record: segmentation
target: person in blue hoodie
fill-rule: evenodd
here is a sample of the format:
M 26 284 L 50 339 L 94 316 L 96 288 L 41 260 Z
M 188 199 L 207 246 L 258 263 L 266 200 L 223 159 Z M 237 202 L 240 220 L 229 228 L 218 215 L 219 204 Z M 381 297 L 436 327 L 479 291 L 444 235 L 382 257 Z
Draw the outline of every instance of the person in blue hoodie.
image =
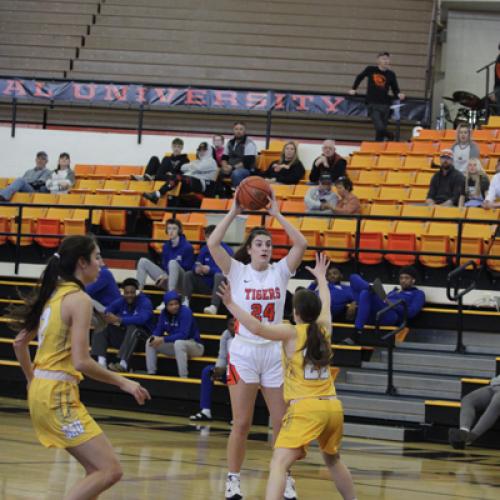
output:
M 344 285 L 341 283 L 343 276 L 341 272 L 337 267 L 332 266 L 328 268 L 326 276 L 331 298 L 331 313 L 333 318 L 343 315 L 348 307 L 354 300 L 351 287 L 348 285 Z M 310 290 L 317 293 L 317 285 L 316 281 L 312 281 L 308 288 Z
M 191 270 L 194 262 L 194 253 L 192 245 L 187 240 L 183 233 L 183 228 L 181 222 L 176 219 L 170 219 L 166 221 L 166 232 L 169 239 L 163 246 L 161 261 L 161 267 L 157 265 L 147 258 L 141 258 L 138 263 L 137 270 L 137 278 L 141 290 L 143 290 L 148 276 L 152 279 L 157 287 L 164 290 L 176 290 L 183 286 L 184 273 Z
M 164 306 L 152 336 L 146 344 L 146 364 L 148 374 L 156 374 L 157 368 L 157 354 L 175 355 L 179 377 L 188 378 L 188 358 L 203 355 L 204 347 L 201 341 L 199 330 L 190 308 L 181 304 L 181 296 L 173 289 L 165 293 L 163 300 Z
M 411 266 L 405 266 L 400 269 L 399 274 L 399 280 L 400 288 L 395 288 L 387 294 L 385 301 L 378 297 L 369 283 L 364 280 L 357 274 L 351 274 L 350 281 L 354 299 L 357 304 L 357 311 L 354 325 L 355 327 L 355 332 L 342 342 L 351 345 L 360 342 L 361 334 L 366 323 L 374 324 L 377 313 L 391 303 L 402 300 L 407 304 L 407 318 L 412 319 L 420 312 L 425 303 L 425 295 L 423 291 L 415 287 L 417 276 L 416 270 Z M 388 311 L 382 316 L 380 325 L 396 325 L 402 322 L 404 311 L 403 305 L 399 304 L 397 307 Z
M 120 362 L 110 364 L 108 368 L 114 371 L 124 372 L 128 370 L 129 359 L 132 355 L 139 340 L 149 338 L 153 329 L 153 307 L 149 298 L 139 291 L 139 283 L 133 278 L 128 278 L 122 282 L 123 295 L 106 307 L 104 315 L 107 326 L 103 331 L 93 333 L 91 354 L 97 357 L 99 363 L 106 368 L 106 353 L 109 345 L 119 349 L 118 357 Z
M 209 251 L 208 246 L 206 245 L 202 247 L 198 256 L 195 260 L 192 270 L 184 274 L 184 283 L 183 287 L 184 297 L 184 304 L 188 306 L 193 292 L 206 293 L 211 293 L 211 305 L 204 308 L 204 313 L 213 315 L 217 314 L 221 301 L 217 293 L 220 284 L 224 277 L 222 272 L 215 262 Z M 205 242 L 216 227 L 214 225 L 208 225 L 204 230 Z M 231 257 L 233 254 L 233 249 L 226 244 L 222 243 L 223 247 Z

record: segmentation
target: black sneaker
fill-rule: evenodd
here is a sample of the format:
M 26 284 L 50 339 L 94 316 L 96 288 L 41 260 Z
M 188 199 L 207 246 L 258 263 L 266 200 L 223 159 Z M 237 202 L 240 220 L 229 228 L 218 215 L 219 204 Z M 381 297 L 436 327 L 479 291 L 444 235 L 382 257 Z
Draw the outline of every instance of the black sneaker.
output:
M 151 192 L 153 193 L 144 193 L 143 196 L 145 198 L 151 202 L 155 204 L 157 204 L 159 199 L 155 192 Z
M 192 421 L 212 421 L 212 419 L 213 418 L 209 417 L 202 412 L 201 411 L 193 415 L 192 415 L 188 418 Z
M 449 443 L 454 449 L 461 450 L 465 449 L 467 441 L 469 436 L 469 432 L 465 430 L 452 428 L 453 429 L 449 429 Z

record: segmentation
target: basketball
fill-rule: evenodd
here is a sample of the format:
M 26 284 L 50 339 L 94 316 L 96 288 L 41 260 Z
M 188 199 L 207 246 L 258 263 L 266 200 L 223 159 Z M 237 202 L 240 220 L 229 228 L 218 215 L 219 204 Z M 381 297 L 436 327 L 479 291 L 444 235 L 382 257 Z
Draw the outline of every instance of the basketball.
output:
M 259 210 L 269 204 L 269 198 L 271 198 L 273 194 L 272 188 L 270 186 L 263 178 L 256 176 L 250 176 L 243 180 L 239 185 L 237 192 L 237 203 L 243 208 L 249 210 Z

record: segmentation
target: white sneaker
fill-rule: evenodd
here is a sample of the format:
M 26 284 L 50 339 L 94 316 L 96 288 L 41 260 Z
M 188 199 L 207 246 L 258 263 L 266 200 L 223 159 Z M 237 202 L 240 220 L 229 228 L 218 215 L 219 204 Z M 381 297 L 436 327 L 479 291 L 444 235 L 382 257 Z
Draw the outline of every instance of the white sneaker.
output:
M 217 312 L 217 308 L 215 305 L 211 305 L 204 308 L 204 313 L 207 314 L 212 315 L 216 315 L 218 311 Z
M 288 473 L 286 480 L 286 484 L 284 494 L 284 499 L 287 500 L 295 500 L 297 499 L 297 495 L 295 487 L 295 481 L 292 476 Z
M 182 305 L 188 307 L 190 307 L 190 302 L 188 298 L 186 297 L 185 297 L 182 302 Z
M 231 475 L 227 477 L 226 481 L 225 498 L 227 500 L 240 500 L 243 498 L 241 494 L 240 485 L 240 481 L 239 477 Z
M 165 309 L 165 303 L 162 301 L 156 309 L 156 310 L 161 312 L 162 311 Z

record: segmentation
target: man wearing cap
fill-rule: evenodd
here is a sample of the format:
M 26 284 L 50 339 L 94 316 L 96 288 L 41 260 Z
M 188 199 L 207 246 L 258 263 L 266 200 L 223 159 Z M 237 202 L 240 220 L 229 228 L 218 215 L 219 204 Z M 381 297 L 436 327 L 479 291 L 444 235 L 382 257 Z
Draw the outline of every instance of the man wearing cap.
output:
M 376 132 L 375 141 L 382 141 L 386 138 L 393 141 L 394 135 L 387 130 L 388 123 L 391 111 L 391 98 L 388 93 L 390 89 L 399 100 L 405 100 L 405 95 L 400 90 L 398 84 L 396 75 L 393 71 L 389 69 L 390 63 L 390 54 L 387 52 L 380 52 L 377 57 L 377 66 L 368 66 L 356 77 L 352 87 L 348 92 L 351 95 L 355 95 L 358 87 L 365 77 L 368 79 L 366 96 L 366 103 L 368 107 L 368 113 L 373 123 Z
M 400 288 L 395 287 L 384 299 L 377 294 L 373 287 L 358 274 L 352 274 L 350 277 L 350 284 L 354 301 L 357 305 L 357 309 L 354 326 L 356 330 L 343 343 L 351 345 L 360 342 L 363 331 L 366 324 L 375 324 L 376 314 L 390 304 L 401 300 L 405 302 L 407 307 L 407 319 L 412 319 L 420 312 L 425 303 L 425 295 L 423 291 L 415 287 L 417 277 L 417 273 L 414 267 L 410 266 L 405 266 L 400 269 L 399 276 L 399 284 Z M 404 304 L 400 304 L 382 315 L 380 319 L 380 325 L 398 325 L 403 321 L 404 313 Z
M 46 167 L 48 160 L 47 152 L 41 151 L 37 153 L 35 161 L 35 167 L 26 171 L 23 176 L 16 179 L 8 186 L 4 189 L 0 191 L 0 201 L 9 201 L 16 192 L 48 192 L 46 188 L 46 182 L 51 176 L 51 171 Z
M 314 160 L 309 177 L 310 181 L 314 183 L 318 182 L 321 175 L 328 174 L 331 178 L 332 182 L 334 182 L 339 178 L 346 175 L 347 161 L 336 153 L 335 141 L 327 138 L 322 145 L 322 154 Z
M 332 179 L 328 173 L 325 173 L 320 176 L 318 186 L 311 187 L 307 192 L 304 198 L 304 201 L 308 212 L 319 212 L 332 214 L 335 209 L 338 199 L 337 195 L 332 190 Z
M 431 180 L 426 202 L 427 205 L 433 205 L 438 204 L 442 206 L 458 206 L 459 199 L 462 191 L 465 180 L 463 174 L 454 168 L 453 161 L 453 151 L 450 149 L 443 149 L 440 154 L 440 170 L 434 174 Z

